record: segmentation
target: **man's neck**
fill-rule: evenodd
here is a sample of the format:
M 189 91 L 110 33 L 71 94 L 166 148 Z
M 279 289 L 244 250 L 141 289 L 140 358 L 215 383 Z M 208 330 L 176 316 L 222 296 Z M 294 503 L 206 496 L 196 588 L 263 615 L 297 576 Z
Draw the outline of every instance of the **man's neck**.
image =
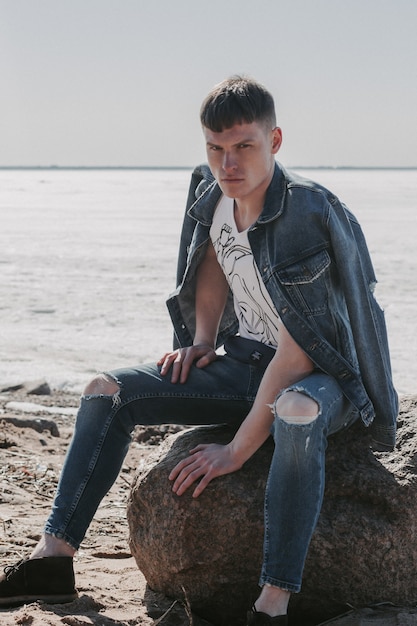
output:
M 234 216 L 235 222 L 239 232 L 248 229 L 258 218 L 262 211 L 263 207 L 263 201 L 257 205 L 255 205 L 252 203 L 246 204 L 240 200 L 235 199 L 234 204 Z
M 234 214 L 236 225 L 239 231 L 245 230 L 251 226 L 259 217 L 263 209 L 268 188 L 271 183 L 275 169 L 275 161 L 271 165 L 271 170 L 269 175 L 257 189 L 253 190 L 251 194 L 249 195 L 234 199 Z

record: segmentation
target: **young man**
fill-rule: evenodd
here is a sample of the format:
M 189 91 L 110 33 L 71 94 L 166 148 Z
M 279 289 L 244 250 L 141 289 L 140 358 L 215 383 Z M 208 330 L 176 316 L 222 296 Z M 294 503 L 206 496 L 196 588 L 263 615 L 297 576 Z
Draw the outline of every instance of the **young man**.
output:
M 229 445 L 200 445 L 171 471 L 172 490 L 179 496 L 190 487 L 197 498 L 213 478 L 239 469 L 272 433 L 276 443 L 268 480 L 265 502 L 265 545 L 259 597 L 248 615 L 248 624 L 286 624 L 289 595 L 300 590 L 304 563 L 323 497 L 326 438 L 360 418 L 371 428 L 377 445 L 388 450 L 394 445 L 398 401 L 392 382 L 383 314 L 372 294 L 375 278 L 359 223 L 337 198 L 321 186 L 286 172 L 275 160 L 283 137 L 276 123 L 273 99 L 263 86 L 249 79 L 234 77 L 214 87 L 202 105 L 201 118 L 209 162 L 193 172 L 180 246 L 177 289 L 168 302 L 179 348 L 165 354 L 157 363 L 100 374 L 88 385 L 82 398 L 74 433 L 44 535 L 28 561 L 8 568 L 0 587 L 0 605 L 7 606 L 35 599 L 62 602 L 75 598 L 72 559 L 101 500 L 117 476 L 130 441 L 130 433 L 136 424 L 174 423 L 205 424 L 236 420 L 241 424 Z M 217 356 L 216 347 L 224 344 L 225 356 Z

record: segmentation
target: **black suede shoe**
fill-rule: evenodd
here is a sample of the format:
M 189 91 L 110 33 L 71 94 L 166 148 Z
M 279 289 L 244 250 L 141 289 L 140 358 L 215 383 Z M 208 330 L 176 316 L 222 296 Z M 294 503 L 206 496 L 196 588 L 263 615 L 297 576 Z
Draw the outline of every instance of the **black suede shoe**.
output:
M 4 574 L 0 578 L 0 608 L 17 606 L 40 600 L 51 604 L 56 603 L 69 603 L 78 597 L 75 585 L 73 566 L 73 559 L 69 557 L 46 557 L 32 560 L 23 560 L 14 565 L 5 567 Z
M 288 626 L 288 619 L 287 615 L 272 617 L 262 612 L 258 612 L 253 605 L 251 612 L 250 610 L 247 614 L 247 626 Z

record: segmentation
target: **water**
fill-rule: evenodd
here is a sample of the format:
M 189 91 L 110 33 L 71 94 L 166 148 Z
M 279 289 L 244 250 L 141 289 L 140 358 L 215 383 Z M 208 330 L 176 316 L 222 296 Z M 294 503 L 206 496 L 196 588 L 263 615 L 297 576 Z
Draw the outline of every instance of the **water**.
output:
M 0 170 L 0 385 L 43 377 L 54 387 L 80 390 L 94 372 L 157 358 L 171 347 L 172 335 L 164 299 L 174 287 L 177 246 L 190 174 L 190 170 Z M 344 201 L 358 217 L 365 232 L 379 281 L 376 295 L 386 311 L 395 383 L 400 393 L 417 393 L 417 336 L 414 325 L 417 298 L 415 242 L 417 233 L 417 170 L 302 170 L 302 174 L 326 185 Z

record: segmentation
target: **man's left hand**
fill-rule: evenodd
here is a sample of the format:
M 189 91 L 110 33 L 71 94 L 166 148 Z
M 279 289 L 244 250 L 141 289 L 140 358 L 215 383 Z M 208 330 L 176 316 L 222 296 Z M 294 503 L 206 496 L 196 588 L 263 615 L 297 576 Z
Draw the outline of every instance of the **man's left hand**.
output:
M 210 444 L 201 444 L 190 451 L 190 455 L 177 464 L 168 477 L 173 483 L 172 491 L 179 496 L 183 494 L 195 481 L 201 478 L 193 493 L 194 498 L 198 497 L 212 480 L 216 477 L 230 473 L 240 469 L 241 465 L 237 464 L 232 454 L 230 445 Z

